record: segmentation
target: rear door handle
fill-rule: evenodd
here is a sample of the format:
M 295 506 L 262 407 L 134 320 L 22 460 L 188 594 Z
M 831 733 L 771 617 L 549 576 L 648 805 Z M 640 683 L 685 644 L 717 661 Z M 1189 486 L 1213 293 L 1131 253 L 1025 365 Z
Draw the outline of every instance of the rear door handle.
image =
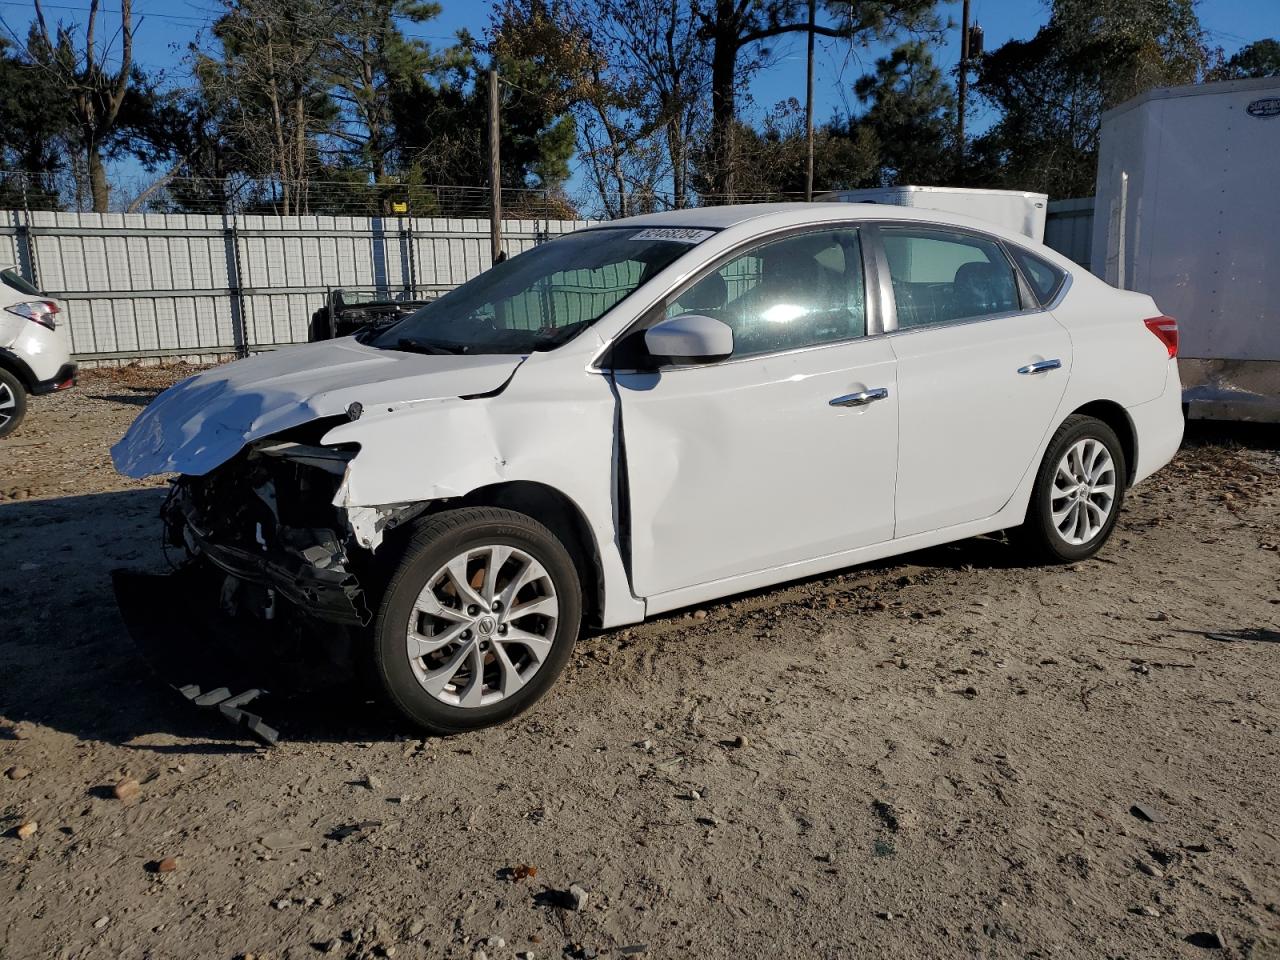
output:
M 1062 364 L 1060 359 L 1051 359 L 1034 362 L 1018 368 L 1017 373 L 1024 375 L 1036 374 L 1060 368 Z
M 889 392 L 887 388 L 882 387 L 869 389 L 854 393 L 837 397 L 830 400 L 828 405 L 836 407 L 847 407 L 862 406 L 887 397 Z

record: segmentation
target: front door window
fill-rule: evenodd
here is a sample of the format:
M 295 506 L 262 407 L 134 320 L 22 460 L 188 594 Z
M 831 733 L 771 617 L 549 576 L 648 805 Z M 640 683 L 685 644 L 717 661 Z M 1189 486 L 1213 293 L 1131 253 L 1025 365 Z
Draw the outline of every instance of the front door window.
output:
M 732 260 L 688 288 L 667 306 L 667 317 L 696 312 L 727 322 L 734 332 L 734 357 L 746 357 L 853 339 L 866 334 L 865 288 L 860 238 L 856 229 L 843 228 L 805 233 L 768 242 Z

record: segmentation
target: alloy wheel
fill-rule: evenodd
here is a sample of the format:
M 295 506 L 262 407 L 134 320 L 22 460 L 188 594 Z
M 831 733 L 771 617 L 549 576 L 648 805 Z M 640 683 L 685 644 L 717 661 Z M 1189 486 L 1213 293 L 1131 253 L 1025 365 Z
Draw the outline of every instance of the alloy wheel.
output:
M 1114 461 L 1107 447 L 1097 439 L 1086 437 L 1069 446 L 1057 466 L 1050 494 L 1050 511 L 1053 524 L 1058 534 L 1066 543 L 1079 546 L 1090 542 L 1102 531 L 1114 507 L 1117 481 Z
M 544 566 L 530 554 L 508 545 L 492 544 L 471 548 L 454 557 L 432 574 L 414 604 L 405 640 L 409 661 L 417 681 L 428 694 L 446 704 L 467 708 L 491 705 L 509 697 L 525 685 L 547 660 L 555 637 L 559 606 L 555 585 Z
M 17 400 L 8 384 L 0 382 L 0 430 L 8 425 L 13 418 L 17 407 Z

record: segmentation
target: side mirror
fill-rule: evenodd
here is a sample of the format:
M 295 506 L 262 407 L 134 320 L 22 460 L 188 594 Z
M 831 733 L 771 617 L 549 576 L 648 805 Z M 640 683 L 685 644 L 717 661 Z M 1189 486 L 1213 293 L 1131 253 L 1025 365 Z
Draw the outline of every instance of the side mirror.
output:
M 691 313 L 662 320 L 645 332 L 645 344 L 648 351 L 654 358 L 676 361 L 697 362 L 709 362 L 724 359 L 733 353 L 733 330 L 722 321 L 703 315 Z

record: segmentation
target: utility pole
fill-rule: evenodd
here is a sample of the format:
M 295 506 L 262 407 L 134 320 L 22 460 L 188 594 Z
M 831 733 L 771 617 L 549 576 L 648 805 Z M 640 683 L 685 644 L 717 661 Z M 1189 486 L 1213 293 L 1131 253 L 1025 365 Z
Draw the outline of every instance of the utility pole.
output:
M 816 0 L 808 0 L 808 40 L 807 45 L 806 114 L 807 156 L 806 185 L 805 194 L 806 201 L 812 201 L 814 184 L 814 127 L 813 122 L 815 27 L 816 19 Z
M 491 191 L 491 262 L 496 266 L 503 258 L 501 219 L 502 215 L 500 162 L 499 153 L 500 127 L 499 118 L 499 84 L 497 69 L 489 69 L 488 74 L 488 128 L 489 150 L 489 180 Z
M 965 153 L 965 117 L 968 80 L 970 0 L 962 0 L 961 48 L 958 83 L 957 151 L 957 165 L 963 165 Z

